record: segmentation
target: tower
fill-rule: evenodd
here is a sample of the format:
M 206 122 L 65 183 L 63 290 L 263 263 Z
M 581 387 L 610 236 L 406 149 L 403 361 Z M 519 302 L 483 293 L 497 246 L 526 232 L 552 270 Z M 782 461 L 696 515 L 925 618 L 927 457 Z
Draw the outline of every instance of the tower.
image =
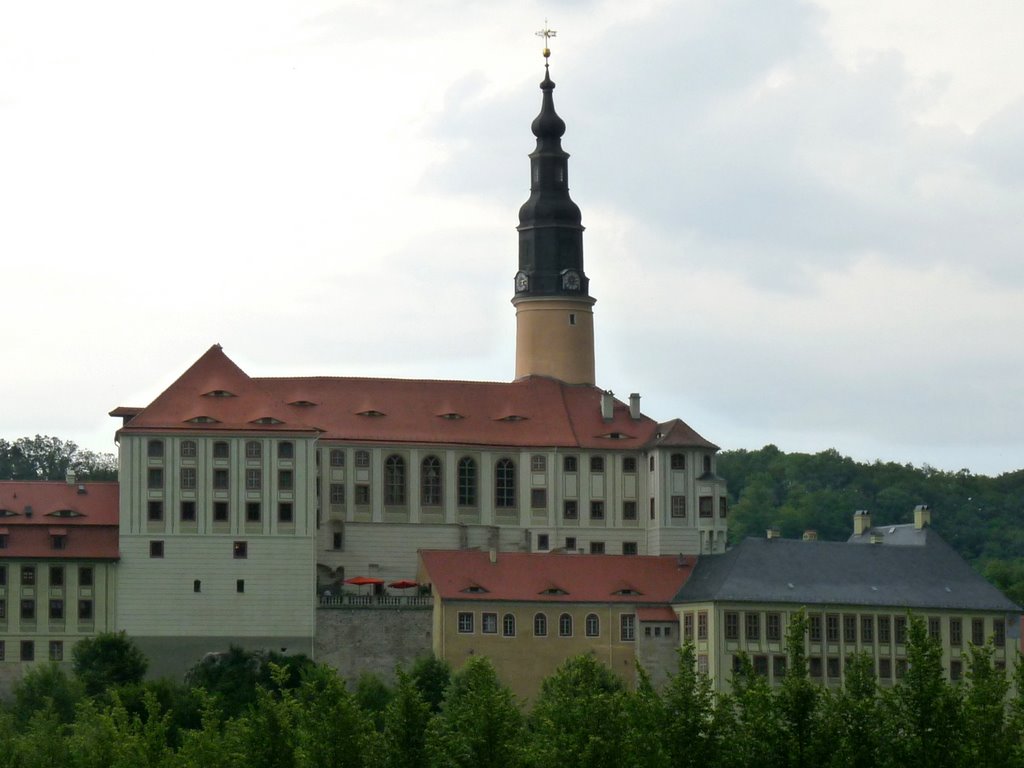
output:
M 540 86 L 543 94 L 541 111 L 530 126 L 537 141 L 535 150 L 530 154 L 531 172 L 531 195 L 519 211 L 519 270 L 515 277 L 515 293 L 512 302 L 516 309 L 517 332 L 516 345 L 516 379 L 539 374 L 573 384 L 595 385 L 593 306 L 595 300 L 589 294 L 589 281 L 583 270 L 581 210 L 569 197 L 567 162 L 570 155 L 561 148 L 561 138 L 565 131 L 565 123 L 555 112 L 552 93 L 555 85 L 550 78 L 548 65 L 549 49 L 545 48 L 545 76 Z

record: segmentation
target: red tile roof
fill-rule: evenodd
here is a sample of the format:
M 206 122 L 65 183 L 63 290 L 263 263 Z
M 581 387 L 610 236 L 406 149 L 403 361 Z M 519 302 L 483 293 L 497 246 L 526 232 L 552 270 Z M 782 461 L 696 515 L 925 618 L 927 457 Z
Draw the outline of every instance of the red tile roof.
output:
M 670 606 L 659 606 L 641 607 L 637 609 L 637 618 L 642 622 L 674 622 L 678 621 L 678 616 Z
M 119 505 L 117 483 L 85 483 L 0 481 L 0 534 L 7 535 L 6 548 L 0 550 L 0 558 L 97 559 L 115 559 L 119 558 L 118 535 Z M 66 536 L 65 547 L 59 550 L 52 549 L 53 535 Z
M 645 603 L 668 604 L 690 575 L 697 558 L 687 558 L 687 564 L 680 567 L 676 556 L 645 556 L 589 555 L 550 553 L 498 553 L 495 563 L 491 564 L 489 553 L 477 550 L 458 550 L 450 551 L 424 550 L 419 553 L 424 577 L 433 587 L 434 593 L 447 600 L 619 603 Z
M 616 400 L 611 421 L 601 419 L 601 389 L 584 385 L 571 385 L 543 377 L 530 377 L 510 383 L 326 377 L 300 378 L 253 378 L 242 372 L 216 344 L 153 402 L 128 421 L 123 431 L 203 430 L 317 432 L 326 440 L 390 443 L 578 447 L 601 449 L 641 448 L 655 437 L 659 425 L 647 417 L 632 419 L 626 404 Z M 687 432 L 689 445 L 714 447 L 681 421 L 675 433 Z M 281 421 L 273 425 L 254 423 L 265 416 Z M 216 420 L 198 425 L 189 421 L 198 416 Z M 207 392 L 226 391 L 234 397 L 210 397 Z M 118 408 L 112 413 L 125 416 L 130 409 Z

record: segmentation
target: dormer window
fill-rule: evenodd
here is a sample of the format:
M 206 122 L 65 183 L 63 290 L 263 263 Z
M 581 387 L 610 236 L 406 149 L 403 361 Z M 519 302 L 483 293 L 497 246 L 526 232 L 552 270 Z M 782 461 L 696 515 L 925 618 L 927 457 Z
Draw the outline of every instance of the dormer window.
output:
M 205 424 L 220 423 L 218 420 L 209 416 L 201 415 L 192 418 L 188 420 L 187 419 L 188 423 L 199 424 Z
M 309 407 L 316 406 L 317 403 L 307 400 L 298 400 L 289 403 L 289 405 L 300 407 Z
M 46 514 L 48 516 L 62 518 L 71 518 L 83 516 L 83 514 L 75 510 L 69 509 L 60 509 Z
M 538 594 L 550 596 L 568 595 L 569 593 L 565 590 L 561 588 L 557 587 L 549 587 Z
M 643 593 L 633 588 L 629 587 L 625 587 L 612 593 L 613 595 L 622 596 L 639 596 L 643 594 Z
M 0 508 L 0 518 L 5 517 L 9 517 L 18 515 L 19 513 L 8 509 Z
M 467 587 L 461 590 L 462 593 L 471 594 L 482 594 L 490 592 L 485 588 L 479 585 L 474 584 Z
M 500 418 L 496 420 L 498 421 L 509 422 L 518 422 L 527 420 L 528 417 L 523 416 L 515 414 L 510 414 Z
M 235 397 L 234 394 L 226 390 L 221 389 L 217 389 L 204 393 L 203 397 L 220 398 L 226 398 Z
M 463 415 L 455 412 L 448 412 L 450 413 L 439 414 L 439 417 L 448 420 L 459 420 L 465 418 Z
M 374 418 L 381 417 L 385 416 L 385 413 L 379 411 L 374 409 L 369 409 L 369 410 L 358 412 L 357 415 Z
M 280 420 L 270 416 L 266 416 L 254 420 L 250 423 L 256 424 L 265 425 L 275 425 L 284 423 Z

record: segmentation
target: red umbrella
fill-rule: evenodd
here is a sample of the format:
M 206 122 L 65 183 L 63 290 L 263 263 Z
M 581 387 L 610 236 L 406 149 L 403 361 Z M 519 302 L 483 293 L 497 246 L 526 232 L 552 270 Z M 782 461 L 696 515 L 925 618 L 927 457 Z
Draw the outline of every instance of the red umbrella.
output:
M 393 588 L 400 589 L 406 589 L 418 586 L 418 583 L 412 580 L 406 579 L 402 579 L 389 583 L 388 586 Z
M 374 585 L 383 584 L 385 580 L 377 578 L 361 576 L 357 576 L 345 580 L 345 583 L 358 586 L 367 585 Z

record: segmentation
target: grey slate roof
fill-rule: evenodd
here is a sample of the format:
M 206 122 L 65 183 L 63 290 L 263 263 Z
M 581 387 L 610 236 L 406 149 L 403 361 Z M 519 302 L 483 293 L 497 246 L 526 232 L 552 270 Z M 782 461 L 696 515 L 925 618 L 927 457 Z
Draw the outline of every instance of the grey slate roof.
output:
M 928 527 L 918 528 L 912 523 L 895 525 L 870 527 L 863 535 L 852 534 L 846 542 L 857 544 L 870 544 L 872 535 L 881 537 L 883 545 L 910 546 L 923 546 L 929 540 L 929 535 L 935 536 L 934 532 Z
M 898 608 L 983 610 L 1020 613 L 1021 609 L 974 571 L 955 551 L 930 529 L 925 529 L 923 546 L 853 546 L 845 542 L 810 541 L 748 538 L 726 553 L 700 557 L 690 578 L 677 594 L 673 603 L 711 602 L 770 602 L 809 605 L 815 604 L 881 606 Z

